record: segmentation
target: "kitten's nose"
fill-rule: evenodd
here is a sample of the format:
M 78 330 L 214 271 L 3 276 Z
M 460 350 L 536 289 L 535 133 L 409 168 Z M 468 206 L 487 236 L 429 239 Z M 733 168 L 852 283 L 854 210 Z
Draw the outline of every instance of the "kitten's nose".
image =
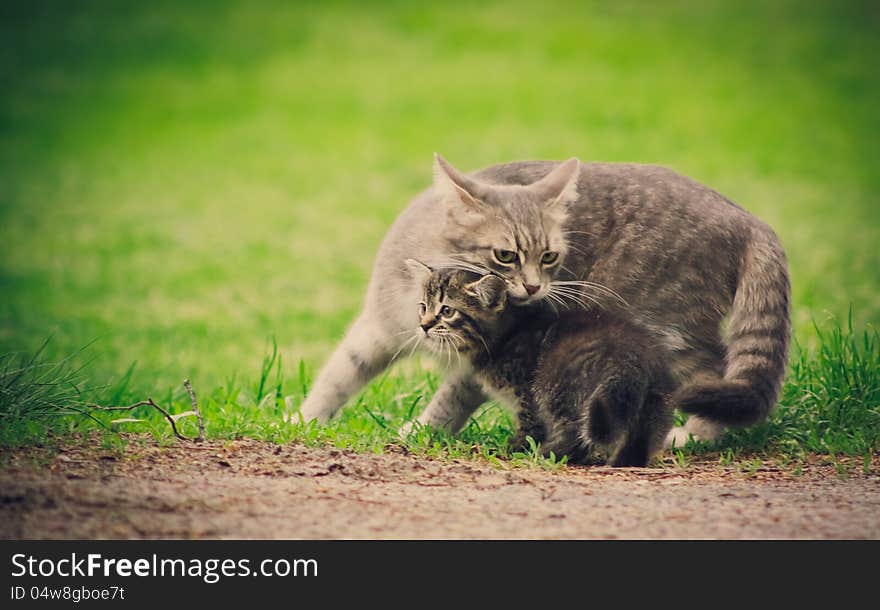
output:
M 421 329 L 427 334 L 432 325 L 433 324 L 427 323 L 423 323 L 421 324 L 420 325 Z
M 535 285 L 523 284 L 524 287 L 527 292 L 530 296 L 535 294 L 536 293 L 540 290 L 540 285 Z

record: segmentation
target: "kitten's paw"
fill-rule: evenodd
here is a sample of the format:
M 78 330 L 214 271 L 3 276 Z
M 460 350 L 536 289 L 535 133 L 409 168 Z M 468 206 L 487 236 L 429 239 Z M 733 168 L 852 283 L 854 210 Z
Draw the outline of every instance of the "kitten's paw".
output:
M 530 447 L 526 437 L 527 435 L 523 433 L 518 433 L 508 439 L 508 450 L 512 452 L 526 452 Z

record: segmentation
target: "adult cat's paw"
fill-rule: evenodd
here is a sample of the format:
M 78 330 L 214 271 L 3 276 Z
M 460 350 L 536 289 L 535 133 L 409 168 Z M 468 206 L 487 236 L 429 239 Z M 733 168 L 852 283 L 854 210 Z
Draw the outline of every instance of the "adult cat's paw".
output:
M 397 431 L 398 435 L 401 439 L 406 439 L 411 434 L 419 429 L 422 425 L 415 420 L 411 420 L 403 424 Z
M 698 416 L 691 415 L 682 427 L 675 427 L 668 433 L 663 446 L 668 449 L 672 447 L 683 448 L 690 438 L 696 441 L 709 442 L 717 440 L 725 431 L 725 427 L 717 423 L 706 420 Z
M 679 448 L 684 447 L 692 436 L 692 434 L 683 427 L 675 427 L 670 430 L 665 439 L 664 444 L 664 449 Z

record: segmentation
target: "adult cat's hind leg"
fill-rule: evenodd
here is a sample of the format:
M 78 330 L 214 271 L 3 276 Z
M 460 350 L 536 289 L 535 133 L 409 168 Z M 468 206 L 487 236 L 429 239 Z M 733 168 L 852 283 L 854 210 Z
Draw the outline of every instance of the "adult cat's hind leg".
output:
M 405 335 L 390 336 L 387 330 L 375 319 L 362 314 L 353 324 L 319 374 L 300 409 L 304 421 L 316 420 L 324 423 L 353 395 L 375 376 L 387 367 L 394 353 L 406 339 Z
M 710 345 L 708 349 L 691 349 L 675 355 L 674 366 L 676 376 L 684 382 L 693 383 L 702 380 L 710 381 L 722 379 L 724 370 L 723 348 L 719 343 Z M 725 426 L 719 423 L 707 420 L 695 415 L 690 415 L 684 425 L 672 428 L 667 435 L 664 444 L 664 448 L 683 447 L 690 438 L 699 441 L 711 442 L 721 437 L 726 430 Z

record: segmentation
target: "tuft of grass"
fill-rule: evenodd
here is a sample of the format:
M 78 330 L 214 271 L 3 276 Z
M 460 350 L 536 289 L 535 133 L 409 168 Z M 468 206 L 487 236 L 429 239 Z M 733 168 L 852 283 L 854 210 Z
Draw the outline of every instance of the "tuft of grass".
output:
M 76 366 L 72 364 L 78 353 L 59 361 L 48 360 L 44 355 L 50 339 L 46 339 L 32 355 L 9 353 L 0 355 L 0 446 L 14 446 L 42 439 L 50 425 L 57 421 L 58 416 L 71 413 L 70 407 L 81 402 L 81 387 L 85 380 L 83 376 L 84 365 Z

